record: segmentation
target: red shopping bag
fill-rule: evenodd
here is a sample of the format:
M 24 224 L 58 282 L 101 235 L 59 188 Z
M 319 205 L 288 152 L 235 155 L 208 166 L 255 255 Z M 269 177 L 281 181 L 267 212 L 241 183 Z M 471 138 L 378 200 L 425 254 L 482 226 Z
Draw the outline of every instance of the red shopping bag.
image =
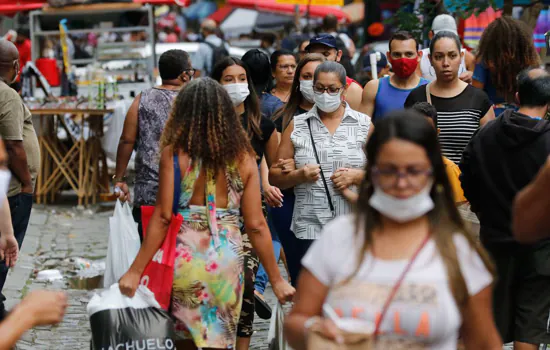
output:
M 145 286 L 154 293 L 156 299 L 163 309 L 168 310 L 170 305 L 173 280 L 176 244 L 176 238 L 183 220 L 182 216 L 173 214 L 167 234 L 162 245 L 144 270 L 140 283 Z M 143 233 L 144 237 L 151 217 L 154 211 L 154 206 L 141 206 Z

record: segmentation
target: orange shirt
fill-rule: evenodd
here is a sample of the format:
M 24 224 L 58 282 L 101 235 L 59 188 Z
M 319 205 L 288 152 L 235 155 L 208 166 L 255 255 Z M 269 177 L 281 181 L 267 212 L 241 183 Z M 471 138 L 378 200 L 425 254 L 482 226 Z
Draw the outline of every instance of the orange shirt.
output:
M 462 203 L 467 201 L 464 194 L 459 177 L 461 172 L 458 166 L 453 162 L 447 158 L 443 156 L 443 160 L 445 167 L 446 171 L 454 196 L 455 203 Z

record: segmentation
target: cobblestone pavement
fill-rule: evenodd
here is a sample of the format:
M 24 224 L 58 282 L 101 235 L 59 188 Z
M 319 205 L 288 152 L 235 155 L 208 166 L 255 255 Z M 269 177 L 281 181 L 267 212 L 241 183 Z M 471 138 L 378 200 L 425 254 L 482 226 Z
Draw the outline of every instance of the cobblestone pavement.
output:
M 78 210 L 69 206 L 64 207 L 52 206 L 45 207 L 36 205 L 33 210 L 29 226 L 17 265 L 10 273 L 3 291 L 6 296 L 8 310 L 29 292 L 37 289 L 64 290 L 69 296 L 69 306 L 64 321 L 56 327 L 39 327 L 27 332 L 16 346 L 19 350 L 88 349 L 91 336 L 86 309 L 87 303 L 93 295 L 93 291 L 80 289 L 75 289 L 74 264 L 70 260 L 78 257 L 93 260 L 105 258 L 107 250 L 109 225 L 107 220 L 112 214 L 114 206 L 103 206 L 90 210 Z M 269 322 L 257 318 L 251 349 L 267 349 L 266 340 Z M 37 281 L 35 277 L 37 272 L 46 269 L 59 269 L 65 278 L 61 281 L 47 282 Z M 269 288 L 265 293 L 269 303 L 274 305 L 275 299 Z M 99 282 L 98 278 L 89 281 L 88 286 L 92 287 Z M 86 287 L 82 282 L 79 287 Z
M 91 334 L 86 309 L 87 304 L 94 292 L 83 288 L 92 288 L 99 283 L 99 279 L 93 279 L 83 284 L 74 278 L 74 263 L 70 260 L 78 257 L 93 260 L 103 259 L 107 253 L 108 230 L 108 218 L 112 215 L 113 205 L 97 206 L 94 210 L 79 210 L 69 206 L 34 206 L 30 223 L 17 266 L 10 273 L 4 289 L 9 309 L 29 292 L 38 289 L 63 290 L 69 295 L 69 306 L 64 321 L 56 327 L 38 327 L 27 332 L 19 342 L 17 348 L 21 350 L 88 349 Z M 251 350 L 267 349 L 266 338 L 270 322 L 256 318 Z M 37 272 L 45 269 L 59 269 L 65 278 L 61 281 L 49 282 L 37 281 L 35 277 Z M 265 295 L 270 304 L 274 305 L 275 299 L 269 285 Z M 512 349 L 510 346 L 503 349 Z

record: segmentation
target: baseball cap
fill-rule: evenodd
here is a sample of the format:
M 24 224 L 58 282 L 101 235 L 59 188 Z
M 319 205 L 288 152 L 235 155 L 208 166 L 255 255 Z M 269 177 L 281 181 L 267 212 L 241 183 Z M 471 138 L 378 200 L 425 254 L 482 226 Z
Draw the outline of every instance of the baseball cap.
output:
M 336 39 L 331 35 L 327 34 L 323 34 L 314 37 L 311 39 L 309 45 L 304 49 L 308 52 L 312 45 L 322 45 L 335 49 L 337 49 L 336 43 Z
M 380 61 L 377 62 L 377 72 L 381 72 L 381 69 L 385 68 L 388 66 L 388 62 L 386 56 L 381 51 L 380 53 L 380 57 L 381 57 Z M 370 58 L 370 54 L 375 52 L 368 52 L 363 58 L 363 68 L 362 70 L 366 72 L 370 72 L 372 68 L 371 69 Z
M 435 17 L 432 23 L 432 31 L 436 34 L 441 31 L 448 31 L 458 35 L 457 26 L 455 19 L 450 15 L 446 14 L 442 14 Z

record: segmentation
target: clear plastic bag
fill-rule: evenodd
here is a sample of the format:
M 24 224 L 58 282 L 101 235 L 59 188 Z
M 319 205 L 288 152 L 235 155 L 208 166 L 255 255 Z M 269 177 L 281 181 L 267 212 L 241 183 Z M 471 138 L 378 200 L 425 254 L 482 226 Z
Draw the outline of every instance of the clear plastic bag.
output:
M 104 287 L 109 287 L 113 284 L 118 282 L 121 277 L 126 273 L 133 262 L 141 246 L 137 225 L 134 221 L 129 205 L 125 202 L 124 204 L 117 200 L 113 216 L 109 218 L 109 224 L 110 228 L 109 241 L 104 279 Z

